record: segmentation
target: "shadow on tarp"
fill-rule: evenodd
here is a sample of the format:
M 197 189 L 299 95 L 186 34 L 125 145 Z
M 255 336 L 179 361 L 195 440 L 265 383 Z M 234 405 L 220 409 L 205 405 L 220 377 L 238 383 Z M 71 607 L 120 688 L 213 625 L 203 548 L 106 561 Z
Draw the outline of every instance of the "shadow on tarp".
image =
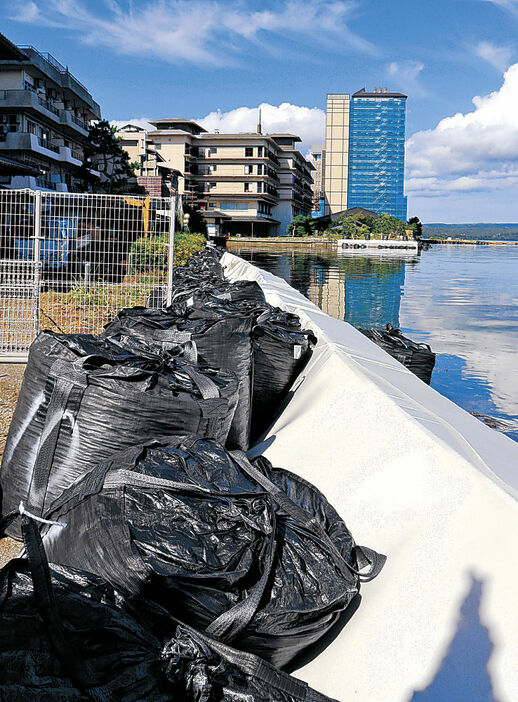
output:
M 351 601 L 347 607 L 340 615 L 336 622 L 326 634 L 316 642 L 299 653 L 284 669 L 284 670 L 290 674 L 308 664 L 319 655 L 335 640 L 358 609 L 362 598 L 358 593 Z
M 414 693 L 410 702 L 496 702 L 487 666 L 494 645 L 489 637 L 489 630 L 480 621 L 480 605 L 483 583 L 472 576 L 470 591 L 461 606 L 455 634 L 433 680 L 426 689 Z

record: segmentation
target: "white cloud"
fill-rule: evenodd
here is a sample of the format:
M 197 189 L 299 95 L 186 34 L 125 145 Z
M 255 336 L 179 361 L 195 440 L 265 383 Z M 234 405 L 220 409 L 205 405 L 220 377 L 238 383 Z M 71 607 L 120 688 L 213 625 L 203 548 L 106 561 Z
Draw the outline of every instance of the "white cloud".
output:
M 487 95 L 473 98 L 474 110 L 467 113 L 459 113 L 441 120 L 434 129 L 417 132 L 407 140 L 408 192 L 429 195 L 458 191 L 483 190 L 491 191 L 518 185 L 518 64 L 514 64 L 506 71 L 501 88 Z
M 262 133 L 290 133 L 301 137 L 302 143 L 297 145 L 304 154 L 314 144 L 323 142 L 325 131 L 325 112 L 317 107 L 307 107 L 284 103 L 277 106 L 266 103 L 262 103 L 259 107 L 241 107 L 225 112 L 217 110 L 194 120 L 210 132 L 218 130 L 222 133 L 256 132 L 258 120 L 259 108 L 261 109 Z M 151 131 L 155 128 L 149 123 L 149 118 L 142 117 L 123 120 L 112 120 L 110 124 L 120 127 L 130 123 L 142 127 Z
M 484 2 L 489 2 L 489 3 L 497 6 L 514 13 L 518 13 L 518 0 L 481 0 Z
M 392 82 L 395 86 L 404 91 L 410 92 L 415 96 L 425 96 L 428 92 L 419 84 L 419 77 L 424 68 L 423 62 L 409 60 L 398 62 L 393 62 L 387 65 L 387 75 L 392 79 Z
M 136 7 L 112 0 L 106 3 L 106 12 L 99 13 L 83 0 L 15 0 L 10 17 L 19 21 L 63 28 L 77 33 L 81 41 L 89 45 L 106 47 L 118 54 L 157 57 L 168 62 L 185 62 L 205 64 L 222 64 L 231 62 L 236 54 L 242 54 L 251 43 L 259 43 L 264 50 L 268 50 L 268 43 L 276 39 L 318 43 L 320 37 L 327 37 L 319 46 L 336 52 L 337 48 L 375 54 L 376 50 L 371 43 L 354 34 L 347 25 L 356 8 L 356 3 L 349 0 L 314 0 L 310 3 L 300 0 L 286 0 L 279 2 L 275 10 L 254 11 L 244 0 L 231 4 L 222 0 L 150 0 Z
M 301 137 L 302 142 L 298 147 L 304 152 L 315 143 L 322 143 L 325 135 L 325 112 L 317 107 L 312 108 L 290 104 L 286 102 L 277 106 L 266 103 L 260 104 L 262 127 L 263 133 L 280 133 L 287 132 Z M 217 129 L 221 132 L 255 132 L 258 120 L 258 108 L 240 107 L 223 113 L 219 110 L 195 120 L 210 131 Z
M 486 61 L 495 68 L 501 72 L 504 72 L 511 62 L 511 58 L 513 51 L 510 46 L 497 46 L 488 41 L 481 41 L 475 48 L 476 55 Z

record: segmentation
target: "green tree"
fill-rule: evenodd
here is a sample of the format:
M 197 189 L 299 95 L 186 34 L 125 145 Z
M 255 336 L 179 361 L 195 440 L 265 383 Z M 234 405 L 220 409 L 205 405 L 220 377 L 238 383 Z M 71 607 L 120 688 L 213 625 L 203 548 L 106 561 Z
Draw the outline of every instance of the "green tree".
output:
M 90 125 L 88 137 L 84 149 L 84 158 L 81 170 L 81 176 L 85 190 L 101 193 L 115 194 L 124 193 L 145 194 L 145 189 L 137 184 L 133 168 L 134 164 L 130 164 L 127 152 L 123 150 L 120 143 L 121 139 L 116 134 L 116 129 L 106 120 L 101 120 Z M 99 176 L 92 174 L 92 170 L 97 172 Z
M 378 236 L 386 236 L 390 238 L 394 238 L 405 235 L 406 227 L 405 223 L 401 220 L 384 213 L 377 217 L 374 221 L 372 229 L 372 233 Z
M 316 226 L 314 219 L 309 215 L 297 215 L 292 220 L 287 229 L 287 233 L 292 235 L 301 237 L 308 236 L 313 236 Z
M 412 216 L 408 221 L 409 228 L 413 230 L 414 238 L 419 239 L 422 235 L 422 224 L 418 216 Z
M 369 235 L 371 230 L 364 221 L 363 217 L 356 215 L 357 216 L 352 215 L 346 216 L 345 215 L 340 218 L 339 223 L 341 226 L 341 235 L 343 238 L 360 239 L 364 239 Z

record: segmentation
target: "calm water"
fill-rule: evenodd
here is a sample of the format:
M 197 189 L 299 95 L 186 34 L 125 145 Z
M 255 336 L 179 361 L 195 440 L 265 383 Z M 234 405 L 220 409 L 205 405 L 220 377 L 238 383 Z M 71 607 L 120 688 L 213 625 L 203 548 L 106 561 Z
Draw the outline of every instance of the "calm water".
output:
M 357 327 L 376 328 L 390 323 L 415 340 L 427 342 L 438 355 L 431 385 L 437 390 L 464 408 L 518 441 L 518 246 L 434 246 L 418 254 L 371 253 L 315 249 L 300 251 L 293 248 L 277 251 L 253 249 L 244 245 L 233 252 L 286 280 L 331 316 L 347 321 Z

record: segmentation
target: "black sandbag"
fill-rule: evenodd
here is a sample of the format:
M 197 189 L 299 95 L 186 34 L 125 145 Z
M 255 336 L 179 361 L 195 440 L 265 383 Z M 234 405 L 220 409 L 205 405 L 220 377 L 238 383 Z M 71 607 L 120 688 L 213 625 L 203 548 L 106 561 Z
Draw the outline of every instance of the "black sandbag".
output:
M 138 307 L 121 310 L 113 321 L 106 326 L 102 336 L 136 353 L 147 348 L 159 352 L 167 351 L 177 344 L 193 344 L 197 364 L 235 373 L 239 385 L 238 400 L 226 442 L 229 448 L 247 450 L 249 446 L 252 396 L 252 349 L 251 334 L 253 317 L 220 300 L 209 300 L 205 305 L 190 306 L 181 317 L 174 307 L 167 310 L 157 310 Z
M 252 401 L 251 439 L 252 443 L 272 424 L 293 383 L 308 362 L 316 340 L 312 332 L 300 329 L 300 319 L 275 307 L 271 312 L 266 312 L 263 320 L 260 316 L 253 330 L 253 347 L 254 369 Z
M 263 456 L 250 464 L 242 452 L 227 453 L 218 443 L 196 437 L 166 437 L 126 450 L 91 471 L 62 495 L 49 511 L 48 518 L 67 522 L 69 529 L 50 528 L 44 539 L 51 560 L 70 566 L 80 566 L 94 572 L 132 596 L 150 598 L 170 611 L 173 616 L 238 648 L 249 651 L 282 668 L 330 630 L 359 590 L 358 569 L 370 563 L 373 578 L 382 563 L 374 553 L 357 547 L 343 520 L 317 489 L 294 474 L 271 466 Z
M 419 342 L 415 342 L 402 334 L 401 330 L 393 328 L 391 324 L 387 324 L 385 328 L 378 330 L 359 329 L 362 333 L 410 370 L 425 383 L 430 384 L 432 374 L 435 364 L 436 355 L 428 344 Z
M 246 655 L 172 619 L 167 612 L 154 605 L 141 602 L 143 611 L 140 615 L 123 594 L 95 575 L 79 570 L 48 563 L 37 528 L 26 516 L 23 528 L 28 558 L 13 560 L 0 571 L 0 699 L 6 702 L 84 702 L 93 700 L 97 702 L 228 702 L 240 700 L 253 702 L 333 702 L 328 698 L 313 691 L 304 683 L 276 669 L 254 656 Z M 166 644 L 152 633 L 150 624 L 159 624 Z
M 193 305 L 202 304 L 213 299 L 225 300 L 231 302 L 250 301 L 254 301 L 258 303 L 265 303 L 265 297 L 261 287 L 256 281 L 238 281 L 231 283 L 223 281 L 218 283 L 210 280 L 200 282 L 190 281 L 176 282 L 174 288 L 172 298 L 172 306 L 178 310 L 180 305 L 183 312 Z
M 0 474 L 3 515 L 12 510 L 23 500 L 37 516 L 72 482 L 95 464 L 117 451 L 149 437 L 166 433 L 196 432 L 225 442 L 237 403 L 238 384 L 234 375 L 221 370 L 201 369 L 182 359 L 142 353 L 135 355 L 106 340 L 88 335 L 64 335 L 43 331 L 31 345 L 28 362 L 6 444 Z M 11 536 L 18 537 L 20 533 L 12 532 Z
M 13 559 L 0 572 L 0 699 L 6 702 L 62 702 L 96 700 L 100 702 L 140 702 L 144 700 L 167 702 L 174 700 L 160 660 L 161 644 L 122 595 L 101 579 L 89 573 L 56 565 L 48 566 L 35 524 L 25 516 L 23 527 L 29 559 Z

